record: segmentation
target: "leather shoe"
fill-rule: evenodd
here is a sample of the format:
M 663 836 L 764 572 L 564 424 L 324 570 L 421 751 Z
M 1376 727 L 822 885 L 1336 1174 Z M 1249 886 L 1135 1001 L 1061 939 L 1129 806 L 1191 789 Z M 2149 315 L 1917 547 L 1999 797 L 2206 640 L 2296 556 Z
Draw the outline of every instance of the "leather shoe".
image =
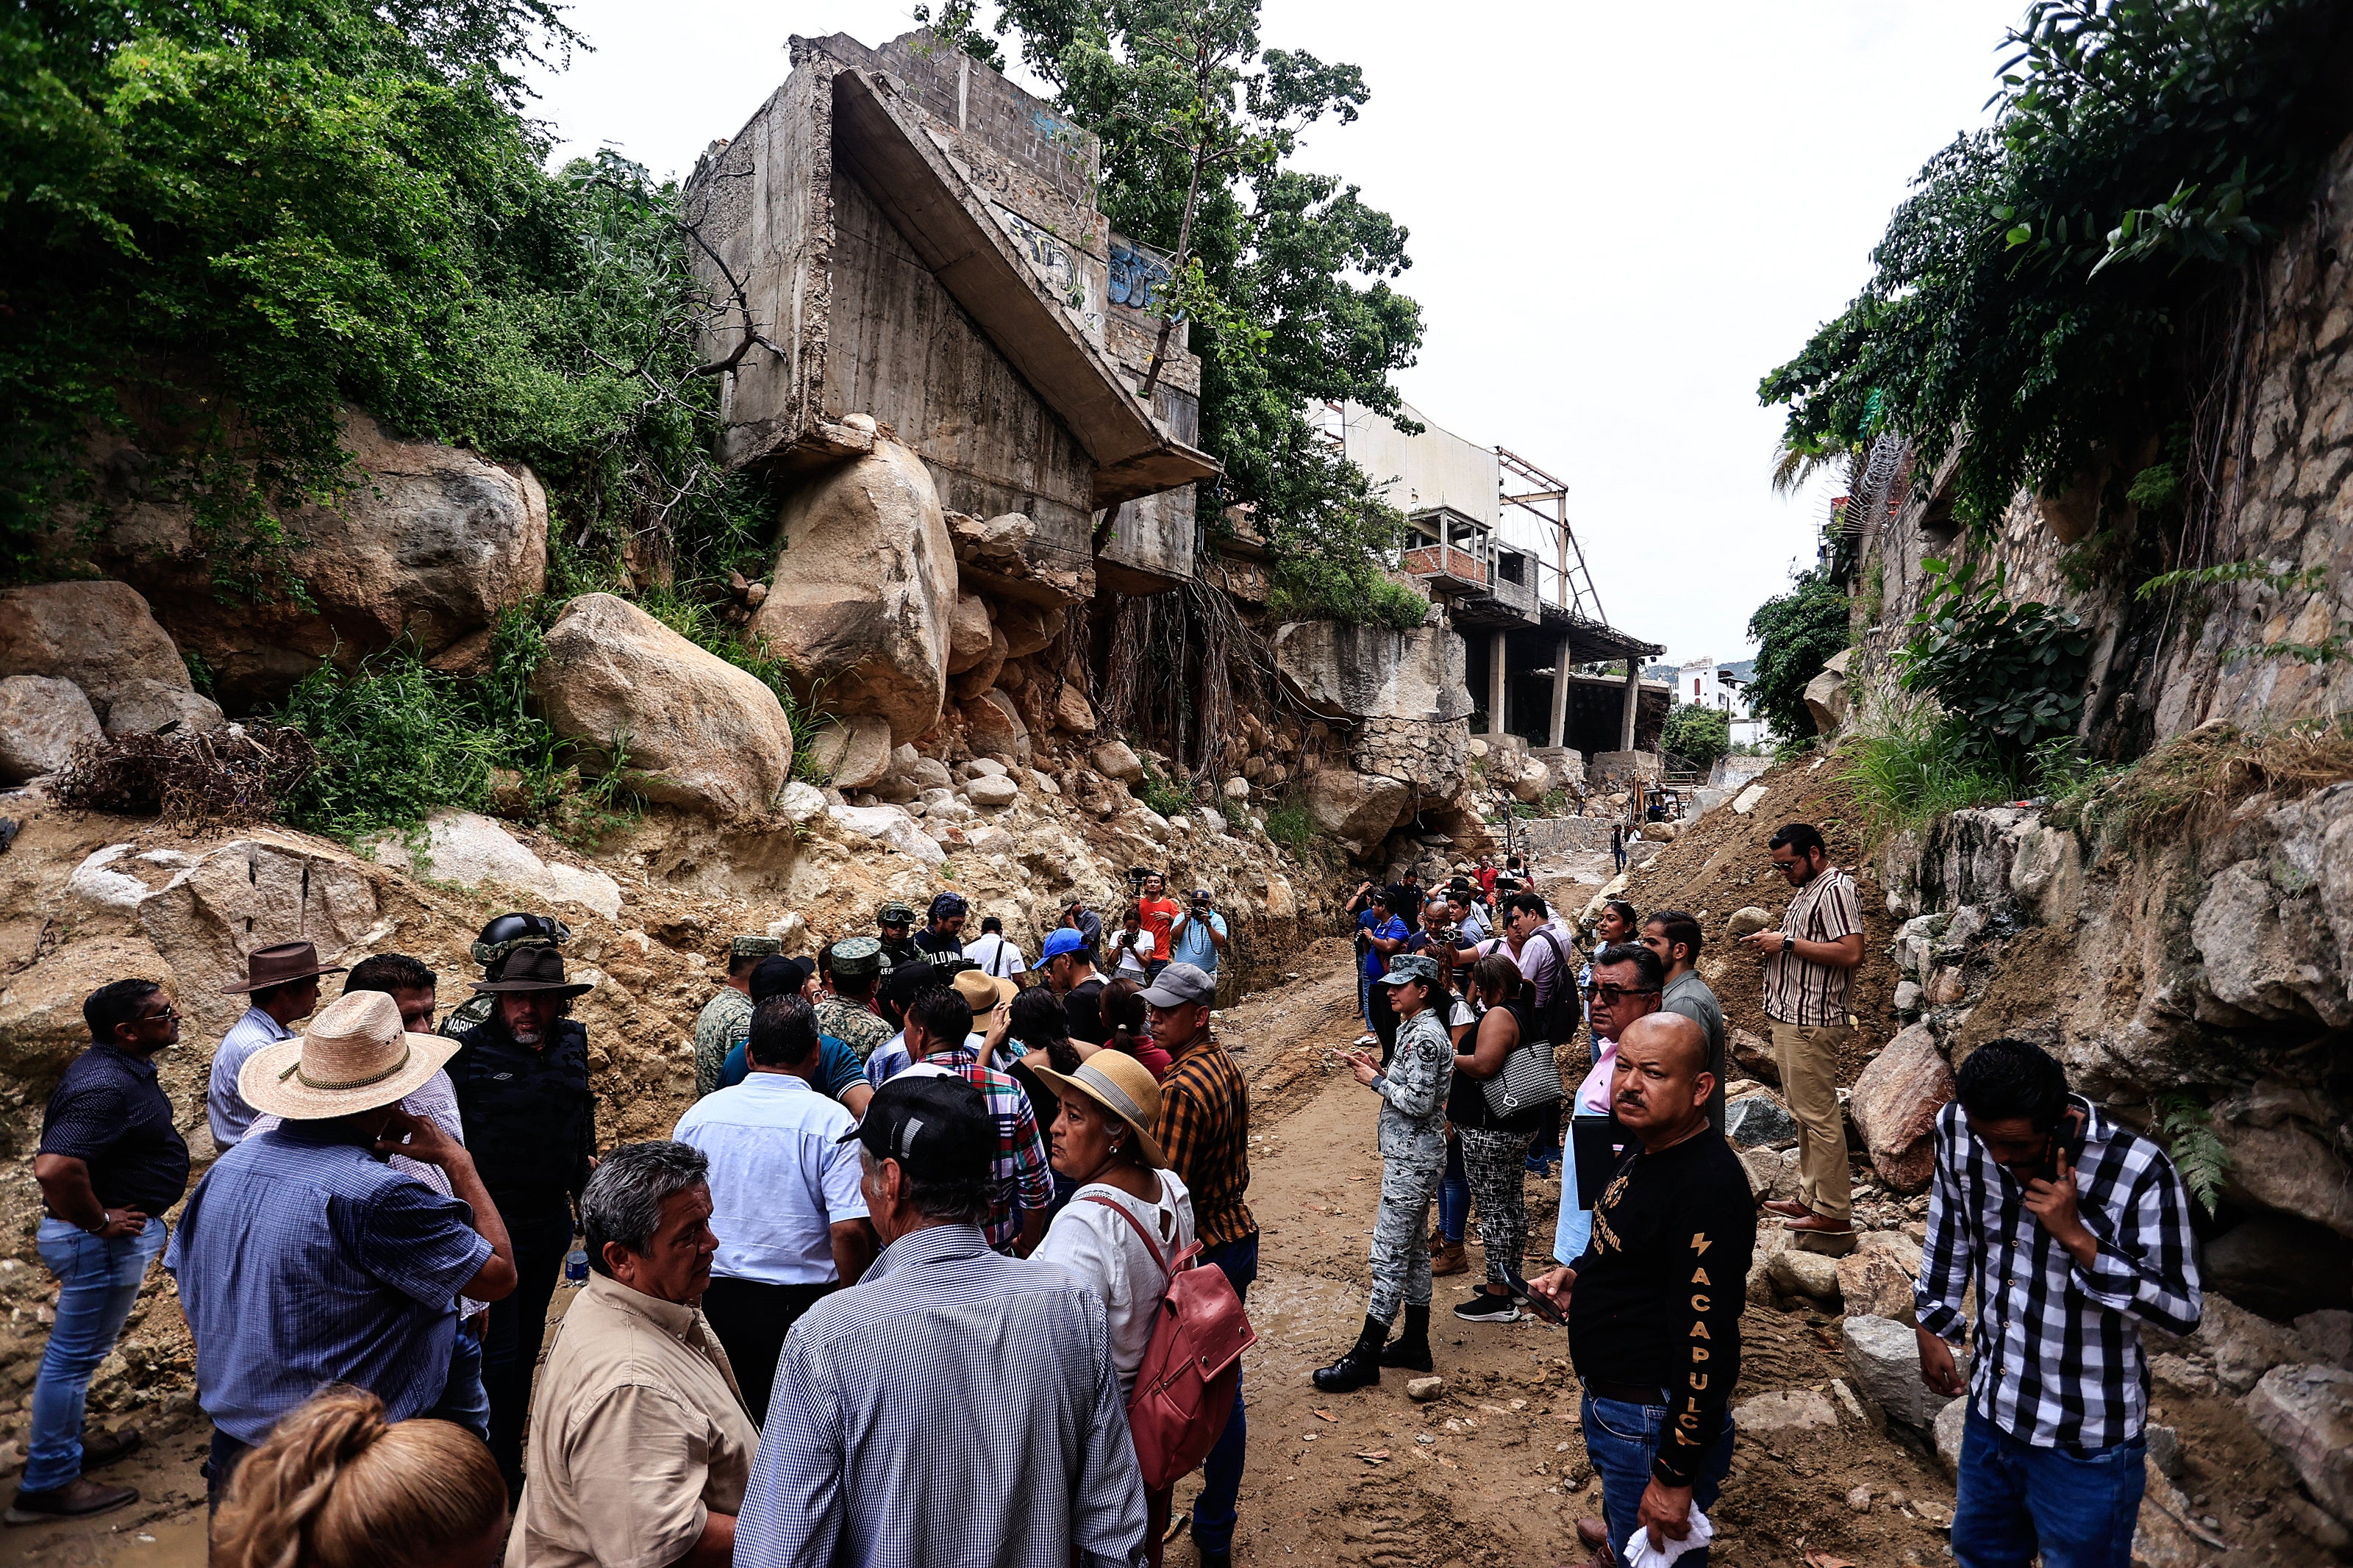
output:
M 1577 1520 L 1576 1530 L 1580 1543 L 1588 1549 L 1601 1549 L 1609 1546 L 1609 1532 L 1606 1521 L 1587 1515 Z
M 109 1465 L 126 1458 L 142 1446 L 142 1434 L 132 1427 L 114 1430 L 87 1429 L 81 1438 L 83 1473 Z
M 1348 1392 L 1379 1384 L 1381 1376 L 1380 1363 L 1376 1354 L 1367 1352 L 1360 1348 L 1353 1348 L 1334 1363 L 1314 1372 L 1312 1381 L 1316 1389 L 1328 1393 Z
M 1377 1358 L 1378 1366 L 1429 1373 L 1434 1370 L 1434 1363 L 1427 1336 L 1417 1339 L 1402 1336 L 1384 1346 Z
M 1846 1236 L 1853 1234 L 1852 1226 L 1822 1215 L 1809 1213 L 1804 1217 L 1785 1219 L 1782 1226 L 1785 1230 L 1797 1233 L 1833 1236 Z
M 81 1477 L 64 1486 L 41 1491 L 20 1490 L 5 1516 L 5 1523 L 12 1526 L 50 1522 L 57 1520 L 87 1517 L 109 1511 L 137 1500 L 140 1493 L 132 1487 L 111 1487 Z
M 1762 1202 L 1760 1205 L 1765 1211 L 1788 1218 L 1800 1218 L 1810 1216 L 1812 1211 L 1802 1202 L 1787 1199 L 1768 1199 Z

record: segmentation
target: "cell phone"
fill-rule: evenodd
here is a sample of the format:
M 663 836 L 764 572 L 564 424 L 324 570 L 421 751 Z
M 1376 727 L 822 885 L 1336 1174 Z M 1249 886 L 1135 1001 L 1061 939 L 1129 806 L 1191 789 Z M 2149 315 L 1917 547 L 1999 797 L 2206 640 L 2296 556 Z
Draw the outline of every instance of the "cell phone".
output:
M 1567 1319 L 1551 1301 L 1533 1290 L 1525 1278 L 1515 1273 L 1508 1273 L 1506 1282 L 1514 1294 L 1524 1300 L 1530 1311 L 1545 1322 L 1556 1326 L 1566 1326 Z
M 2064 1150 L 2070 1165 L 2079 1163 L 2087 1134 L 2081 1113 L 2071 1107 L 2046 1139 L 2043 1151 L 2035 1167 L 2034 1178 L 2047 1182 L 2056 1182 L 2060 1173 L 2060 1152 Z

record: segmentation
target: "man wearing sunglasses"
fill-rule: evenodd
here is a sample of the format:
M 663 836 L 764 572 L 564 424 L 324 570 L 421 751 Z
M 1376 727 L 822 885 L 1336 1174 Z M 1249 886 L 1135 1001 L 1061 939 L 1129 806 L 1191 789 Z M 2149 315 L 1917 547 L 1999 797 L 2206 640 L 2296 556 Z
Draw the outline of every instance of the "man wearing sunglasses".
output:
M 1605 945 L 1595 956 L 1585 994 L 1592 1037 L 1593 1067 L 1570 1100 L 1571 1141 L 1562 1165 L 1562 1184 L 1553 1257 L 1563 1263 L 1582 1256 L 1589 1244 L 1593 1205 L 1599 1193 L 1584 1189 L 1593 1183 L 1579 1181 L 1578 1139 L 1591 1142 L 1598 1124 L 1614 1113 L 1609 1083 L 1619 1041 L 1630 1025 L 1661 1010 L 1664 969 L 1651 951 L 1630 942 Z

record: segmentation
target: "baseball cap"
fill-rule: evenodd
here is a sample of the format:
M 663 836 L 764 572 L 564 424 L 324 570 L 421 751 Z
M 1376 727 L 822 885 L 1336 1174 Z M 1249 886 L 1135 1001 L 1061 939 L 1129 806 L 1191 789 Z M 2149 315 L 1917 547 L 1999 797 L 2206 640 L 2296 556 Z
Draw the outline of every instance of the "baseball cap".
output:
M 856 1140 L 878 1160 L 895 1159 L 923 1180 L 936 1182 L 988 1181 L 998 1145 L 997 1128 L 980 1089 L 958 1076 L 903 1073 L 885 1083 L 870 1102 L 864 1120 L 836 1141 L 844 1143 Z
M 1193 897 L 1196 901 L 1210 901 L 1213 898 L 1212 890 L 1205 887 L 1197 887 L 1193 891 Z
M 1061 927 L 1050 933 L 1045 940 L 1040 951 L 1040 962 L 1062 955 L 1082 952 L 1089 946 L 1084 934 L 1074 928 Z
M 1417 953 L 1400 953 L 1390 958 L 1388 971 L 1378 979 L 1377 984 L 1396 984 L 1417 980 L 1435 986 L 1440 975 L 1436 963 L 1427 956 Z
M 1196 1003 L 1209 1004 L 1215 1000 L 1216 980 L 1198 967 L 1187 963 L 1171 963 L 1166 966 L 1149 987 L 1141 993 L 1141 999 L 1146 1005 L 1165 1008 Z
M 798 993 L 814 972 L 814 964 L 807 959 L 770 956 L 760 961 L 749 977 L 750 993 L 755 1003 L 776 996 Z

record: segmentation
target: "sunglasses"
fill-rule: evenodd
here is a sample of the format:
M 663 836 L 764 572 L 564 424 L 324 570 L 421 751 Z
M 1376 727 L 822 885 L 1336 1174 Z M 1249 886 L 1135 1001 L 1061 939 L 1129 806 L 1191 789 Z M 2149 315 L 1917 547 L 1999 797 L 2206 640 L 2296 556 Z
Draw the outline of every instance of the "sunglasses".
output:
M 1604 1001 L 1613 1005 L 1628 995 L 1659 994 L 1662 988 L 1653 987 L 1625 987 L 1591 982 L 1584 987 L 1585 994 L 1590 998 Z

